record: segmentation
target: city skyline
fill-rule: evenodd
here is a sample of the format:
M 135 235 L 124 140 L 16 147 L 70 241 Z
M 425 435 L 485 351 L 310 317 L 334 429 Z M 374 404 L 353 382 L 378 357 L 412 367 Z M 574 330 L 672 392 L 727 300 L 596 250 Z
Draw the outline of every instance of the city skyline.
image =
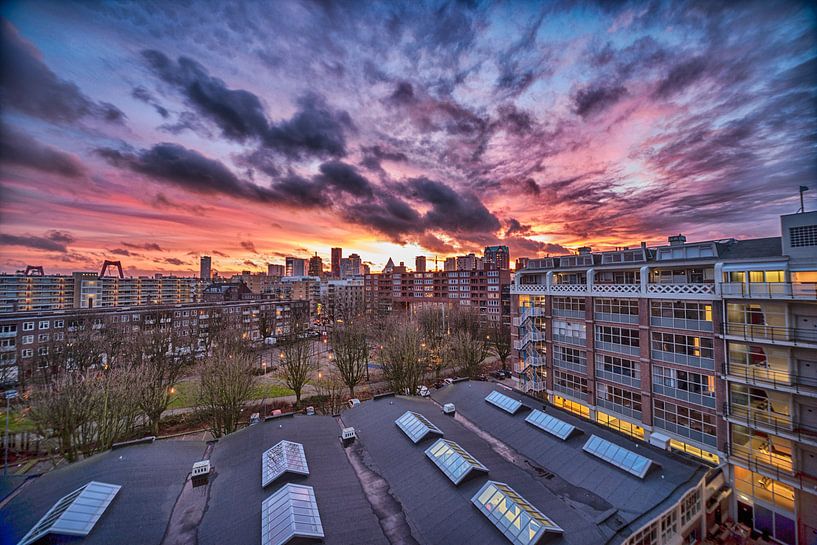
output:
M 308 259 L 317 247 L 326 264 L 332 245 L 360 254 L 378 271 L 390 256 L 411 265 L 417 255 L 446 257 L 507 243 L 513 259 L 563 253 L 586 244 L 600 250 L 619 245 L 660 244 L 671 234 L 684 233 L 691 240 L 775 236 L 777 216 L 798 210 L 797 190 L 815 179 L 814 145 L 817 38 L 815 9 L 801 2 L 748 3 L 736 8 L 690 3 L 626 3 L 616 6 L 407 4 L 326 6 L 294 2 L 235 6 L 100 4 L 9 2 L 2 6 L 3 72 L 3 101 L 0 173 L 0 271 L 11 272 L 29 265 L 43 265 L 48 272 L 94 269 L 106 259 L 121 259 L 131 274 L 196 274 L 199 255 L 211 255 L 224 272 L 261 271 L 291 255 Z M 806 208 L 813 211 L 817 190 L 806 193 Z

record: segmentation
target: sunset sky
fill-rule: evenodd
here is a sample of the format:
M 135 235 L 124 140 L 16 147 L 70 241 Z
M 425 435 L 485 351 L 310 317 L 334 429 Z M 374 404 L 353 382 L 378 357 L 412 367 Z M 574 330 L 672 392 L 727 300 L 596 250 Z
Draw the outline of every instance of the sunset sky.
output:
M 211 254 L 217 271 L 264 270 L 287 255 L 306 257 L 316 251 L 328 262 L 330 246 L 358 253 L 379 269 L 390 256 L 413 264 L 414 255 L 440 256 L 480 250 L 487 244 L 508 243 L 513 257 L 564 253 L 584 244 L 599 249 L 665 241 L 668 234 L 685 233 L 689 240 L 779 235 L 778 215 L 798 210 L 798 185 L 808 185 L 807 209 L 817 209 L 817 12 L 809 2 L 741 2 L 734 8 L 715 7 L 721 2 L 503 2 L 245 2 L 61 2 L 3 2 L 0 158 L 0 271 L 11 272 L 28 264 L 45 266 L 47 273 L 98 269 L 104 259 L 121 259 L 129 274 L 197 271 L 200 254 Z

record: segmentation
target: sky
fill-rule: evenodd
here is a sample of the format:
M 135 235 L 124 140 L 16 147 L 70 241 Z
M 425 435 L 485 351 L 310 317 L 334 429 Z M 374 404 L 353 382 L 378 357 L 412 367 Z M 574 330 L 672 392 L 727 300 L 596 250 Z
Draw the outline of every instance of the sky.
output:
M 779 236 L 779 215 L 798 211 L 798 186 L 809 185 L 806 208 L 817 209 L 817 10 L 807 2 L 354 2 L 165 2 L 39 1 L 3 1 L 0 12 L 0 272 L 42 264 L 48 273 L 99 269 L 104 259 L 121 260 L 128 274 L 197 272 L 199 255 L 211 255 L 216 271 L 260 271 L 290 255 L 306 257 L 316 252 L 327 262 L 332 245 L 360 254 L 377 269 L 390 258 L 412 264 L 414 255 L 440 256 L 481 251 L 485 245 L 508 244 L 512 257 L 564 254 L 586 244 L 598 250 L 666 241 L 667 235 L 682 233 L 690 240 Z

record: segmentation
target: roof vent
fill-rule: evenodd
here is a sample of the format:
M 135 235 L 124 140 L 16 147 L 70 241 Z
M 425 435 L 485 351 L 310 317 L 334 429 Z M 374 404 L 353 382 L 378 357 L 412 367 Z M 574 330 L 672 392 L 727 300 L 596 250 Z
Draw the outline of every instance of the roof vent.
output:
M 353 408 L 359 405 L 360 405 L 360 400 L 357 398 L 352 398 L 348 401 L 349 407 L 349 408 Z
M 261 422 L 260 413 L 256 412 L 251 415 L 249 423 L 252 425 L 257 424 Z
M 192 486 L 196 487 L 208 484 L 209 474 L 211 469 L 210 460 L 204 460 L 194 463 L 193 466 L 191 476 Z
M 341 436 L 342 443 L 344 447 L 348 447 L 350 445 L 355 441 L 356 437 L 356 433 L 354 427 L 347 427 L 342 429 Z
M 443 413 L 450 416 L 454 416 L 455 414 L 455 405 L 452 403 L 447 403 L 443 406 L 443 410 L 442 408 Z
M 678 246 L 682 245 L 686 243 L 686 238 L 683 234 L 679 234 L 674 236 L 670 236 L 668 239 L 670 246 Z
M 315 415 L 315 411 L 314 406 L 307 406 L 306 409 L 306 415 L 311 416 Z
M 589 255 L 591 252 L 591 247 L 585 246 L 583 247 L 578 248 L 578 251 L 579 255 Z

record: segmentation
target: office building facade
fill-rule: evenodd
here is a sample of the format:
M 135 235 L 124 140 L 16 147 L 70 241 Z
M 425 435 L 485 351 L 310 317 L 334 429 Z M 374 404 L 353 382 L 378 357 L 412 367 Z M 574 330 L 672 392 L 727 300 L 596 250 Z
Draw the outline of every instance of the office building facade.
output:
M 212 263 L 211 260 L 211 256 L 201 256 L 200 261 L 200 274 L 199 278 L 204 281 L 208 281 L 212 278 L 211 267 Z

